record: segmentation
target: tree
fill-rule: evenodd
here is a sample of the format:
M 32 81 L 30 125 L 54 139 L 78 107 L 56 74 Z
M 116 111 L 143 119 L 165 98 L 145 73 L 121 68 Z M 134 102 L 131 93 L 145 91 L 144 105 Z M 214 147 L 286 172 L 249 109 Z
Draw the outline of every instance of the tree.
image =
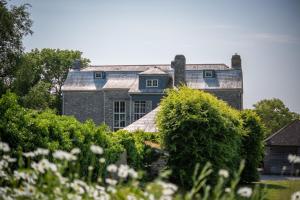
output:
M 160 110 L 158 114 L 157 121 L 159 131 L 162 135 L 164 147 L 169 154 L 168 165 L 172 171 L 172 176 L 175 182 L 179 183 L 184 186 L 190 187 L 192 184 L 192 178 L 196 162 L 203 166 L 208 162 L 212 163 L 214 170 L 225 169 L 233 171 L 239 166 L 240 158 L 240 145 L 242 132 L 241 125 L 242 125 L 238 111 L 231 108 L 224 102 L 219 100 L 212 95 L 202 91 L 194 90 L 186 87 L 182 87 L 178 90 L 169 90 L 166 97 L 160 102 Z
M 45 109 L 53 107 L 53 105 L 55 98 L 54 96 L 50 94 L 50 91 L 51 87 L 50 83 L 46 83 L 42 81 L 40 81 L 40 82 L 33 86 L 30 90 L 27 95 L 25 95 L 22 99 L 23 105 L 27 108 L 31 108 L 37 110 L 45 110 Z
M 243 127 L 244 133 L 242 139 L 242 158 L 245 159 L 246 164 L 241 176 L 243 181 L 248 182 L 253 182 L 259 180 L 259 174 L 257 170 L 263 158 L 264 150 L 264 133 L 265 129 L 258 115 L 254 111 L 250 110 L 244 110 L 240 112 L 243 123 Z
M 14 90 L 17 94 L 22 96 L 27 94 L 35 85 L 41 81 L 45 82 L 50 84 L 50 90 L 46 90 L 51 94 L 55 95 L 55 99 L 53 103 L 53 108 L 56 108 L 59 112 L 61 109 L 61 89 L 64 82 L 67 76 L 68 72 L 72 66 L 75 60 L 79 59 L 82 66 L 86 66 L 90 61 L 86 58 L 82 58 L 82 52 L 75 50 L 70 50 L 50 49 L 46 48 L 41 50 L 35 49 L 30 52 L 23 55 L 19 63 L 20 65 L 19 69 L 16 74 L 16 78 L 13 85 Z
M 289 108 L 285 106 L 283 102 L 279 99 L 275 98 L 271 99 L 268 99 L 262 100 L 254 104 L 254 111 L 258 114 L 266 128 L 266 137 L 274 133 L 286 125 L 290 123 L 294 120 L 298 118 L 299 118 L 299 114 L 292 112 L 290 112 Z
M 29 17 L 29 13 L 26 11 L 30 4 L 26 4 L 19 6 L 12 6 L 11 9 L 7 8 L 7 2 L 4 0 L 0 0 L 0 61 L 0 94 L 3 94 L 7 88 L 9 88 L 13 78 L 17 66 L 16 64 L 23 51 L 23 45 L 22 41 L 23 37 L 29 34 L 32 34 L 31 28 L 32 22 Z

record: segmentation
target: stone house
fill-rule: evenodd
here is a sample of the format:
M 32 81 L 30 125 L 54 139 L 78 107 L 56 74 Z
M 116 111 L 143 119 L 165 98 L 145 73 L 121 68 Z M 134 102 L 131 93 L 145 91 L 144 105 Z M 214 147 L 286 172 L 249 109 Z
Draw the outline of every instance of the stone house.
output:
M 289 155 L 291 155 L 300 157 L 300 120 L 295 120 L 272 135 L 268 137 L 265 141 L 265 146 L 264 169 L 264 173 L 269 174 L 296 174 L 300 175 L 300 159 L 296 163 L 290 162 Z
M 231 67 L 224 64 L 186 64 L 186 58 L 182 55 L 177 55 L 171 64 L 159 65 L 114 65 L 92 66 L 81 68 L 77 63 L 69 72 L 66 80 L 62 88 L 63 100 L 63 106 L 62 110 L 64 115 L 70 115 L 74 116 L 80 121 L 84 121 L 91 118 L 96 124 L 105 123 L 113 130 L 122 129 L 145 115 L 157 107 L 167 88 L 177 87 L 181 84 L 184 84 L 191 88 L 204 90 L 213 94 L 219 98 L 225 101 L 234 108 L 239 109 L 243 109 L 243 81 L 240 55 L 234 54 L 231 60 Z

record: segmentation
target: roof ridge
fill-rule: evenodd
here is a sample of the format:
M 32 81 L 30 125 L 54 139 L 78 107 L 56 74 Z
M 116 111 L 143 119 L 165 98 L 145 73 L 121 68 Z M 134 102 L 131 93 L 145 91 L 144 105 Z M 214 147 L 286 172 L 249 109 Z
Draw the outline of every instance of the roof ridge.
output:
M 86 67 L 112 67 L 129 66 L 169 66 L 172 64 L 111 64 L 107 65 L 90 65 Z M 225 66 L 229 68 L 229 66 L 223 63 L 193 63 L 189 64 L 185 64 L 188 66 L 193 65 L 221 65 Z

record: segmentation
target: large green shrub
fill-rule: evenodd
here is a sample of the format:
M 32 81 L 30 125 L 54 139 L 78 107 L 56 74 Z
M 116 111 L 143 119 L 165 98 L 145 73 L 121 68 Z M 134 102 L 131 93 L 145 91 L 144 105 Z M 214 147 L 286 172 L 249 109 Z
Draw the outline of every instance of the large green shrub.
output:
M 166 96 L 160 103 L 161 108 L 158 114 L 157 122 L 159 130 L 162 135 L 165 148 L 169 153 L 168 165 L 172 171 L 172 175 L 175 181 L 179 182 L 183 185 L 188 186 L 192 185 L 191 177 L 196 163 L 203 165 L 207 162 L 210 162 L 215 170 L 223 168 L 230 170 L 236 170 L 240 161 L 240 141 L 242 132 L 241 129 L 241 121 L 239 117 L 239 113 L 235 110 L 231 108 L 224 102 L 205 92 L 191 89 L 182 86 L 181 88 L 168 91 Z
M 241 117 L 243 121 L 243 129 L 245 133 L 242 139 L 242 152 L 241 150 L 242 156 L 246 162 L 245 168 L 244 168 L 241 179 L 246 182 L 251 182 L 259 180 L 259 175 L 257 169 L 261 163 L 262 159 L 263 159 L 264 147 L 263 143 L 264 135 L 264 130 L 265 130 L 261 121 L 259 117 L 254 111 L 249 110 L 245 110 L 241 112 Z
M 52 151 L 59 149 L 69 151 L 76 147 L 80 148 L 82 151 L 79 157 L 81 169 L 80 172 L 82 175 L 86 175 L 89 164 L 93 158 L 89 149 L 92 144 L 98 145 L 106 149 L 103 156 L 106 160 L 106 164 L 115 162 L 119 159 L 119 155 L 126 150 L 122 145 L 113 141 L 110 137 L 108 128 L 104 125 L 100 126 L 96 126 L 92 121 L 87 121 L 83 123 L 78 122 L 74 117 L 64 116 L 60 116 L 49 110 L 41 112 L 23 108 L 18 104 L 16 94 L 8 93 L 0 98 L 0 140 L 8 143 L 12 148 L 13 154 L 17 154 L 21 150 L 25 152 L 32 151 L 39 147 L 49 149 Z M 99 162 L 96 162 L 96 166 L 99 166 Z

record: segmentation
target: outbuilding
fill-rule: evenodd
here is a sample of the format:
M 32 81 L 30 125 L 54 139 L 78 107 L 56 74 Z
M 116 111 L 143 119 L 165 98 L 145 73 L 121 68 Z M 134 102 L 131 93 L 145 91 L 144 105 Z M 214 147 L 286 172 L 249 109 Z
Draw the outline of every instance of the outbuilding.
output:
M 272 135 L 268 137 L 265 141 L 265 147 L 264 170 L 264 174 L 279 174 L 296 175 L 300 175 L 300 145 L 300 120 L 295 120 Z

